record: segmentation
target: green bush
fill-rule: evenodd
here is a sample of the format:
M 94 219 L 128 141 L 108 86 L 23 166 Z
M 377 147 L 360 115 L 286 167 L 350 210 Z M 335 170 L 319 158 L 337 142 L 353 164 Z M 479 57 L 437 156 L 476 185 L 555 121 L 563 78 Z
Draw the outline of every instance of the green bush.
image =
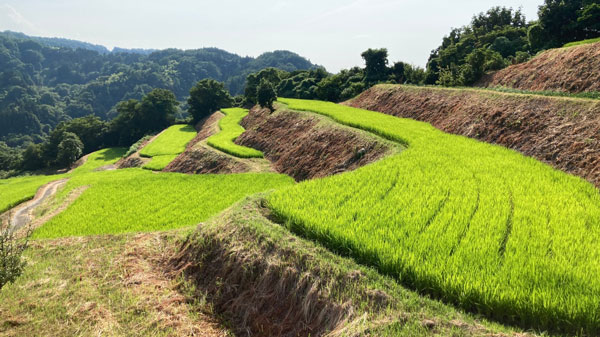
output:
M 30 231 L 28 228 L 24 237 L 19 237 L 12 229 L 11 218 L 12 214 L 9 213 L 4 219 L 0 219 L 0 289 L 6 284 L 15 281 L 22 273 L 26 263 L 22 256 L 23 252 L 27 248 Z

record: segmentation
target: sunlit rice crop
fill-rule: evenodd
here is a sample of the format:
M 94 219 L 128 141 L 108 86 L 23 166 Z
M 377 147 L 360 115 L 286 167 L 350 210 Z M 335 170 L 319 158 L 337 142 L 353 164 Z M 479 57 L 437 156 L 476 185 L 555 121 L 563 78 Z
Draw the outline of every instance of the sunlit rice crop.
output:
M 238 137 L 246 130 L 238 123 L 248 114 L 248 110 L 239 108 L 231 108 L 229 109 L 222 109 L 222 111 L 225 115 L 219 122 L 220 132 L 208 138 L 207 144 L 219 150 L 234 156 L 242 158 L 262 158 L 263 156 L 262 152 L 251 148 L 239 145 L 234 143 L 234 140 Z
M 600 198 L 597 189 L 586 181 L 556 170 L 547 165 L 508 149 L 441 132 L 426 123 L 324 102 L 280 99 L 292 109 L 311 111 L 328 116 L 341 123 L 362 129 L 409 146 L 402 153 L 348 173 L 306 182 L 276 192 L 269 197 L 270 208 L 291 228 L 395 276 L 411 287 L 498 319 L 543 328 L 572 331 L 584 330 L 592 334 L 600 332 Z

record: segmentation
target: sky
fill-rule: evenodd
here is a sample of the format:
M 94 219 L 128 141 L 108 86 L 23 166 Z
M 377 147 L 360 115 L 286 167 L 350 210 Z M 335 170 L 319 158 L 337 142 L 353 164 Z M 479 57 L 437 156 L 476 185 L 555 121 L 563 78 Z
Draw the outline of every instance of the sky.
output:
M 256 0 L 221 0 L 217 1 L 193 0 L 0 0 L 0 31 L 10 30 L 36 36 L 61 37 L 84 41 L 109 47 L 163 49 L 168 48 L 191 49 L 206 47 L 215 47 L 244 56 L 258 56 L 264 52 L 276 50 L 290 50 L 308 58 L 311 62 L 324 66 L 331 72 L 364 64 L 360 54 L 368 48 L 388 48 L 390 62 L 402 61 L 421 66 L 425 65 L 431 51 L 437 47 L 451 28 L 468 24 L 473 15 L 495 6 L 521 8 L 528 20 L 537 20 L 537 8 L 544 0 L 299 0 L 292 1 Z

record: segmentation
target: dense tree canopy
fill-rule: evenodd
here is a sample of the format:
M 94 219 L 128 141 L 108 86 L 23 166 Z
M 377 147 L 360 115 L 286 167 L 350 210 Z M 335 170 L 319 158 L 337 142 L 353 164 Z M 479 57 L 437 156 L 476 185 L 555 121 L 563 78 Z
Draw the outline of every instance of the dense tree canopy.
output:
M 272 110 L 273 108 L 273 103 L 277 98 L 275 90 L 273 84 L 265 78 L 262 78 L 257 88 L 256 96 L 258 104 L 262 107 L 266 107 Z
M 268 68 L 254 74 L 250 74 L 247 78 L 243 105 L 251 106 L 257 103 L 257 88 L 262 81 L 269 82 L 275 90 L 275 96 L 306 99 L 318 99 L 336 102 L 347 100 L 359 94 L 371 86 L 378 83 L 423 84 L 425 79 L 425 71 L 421 68 L 402 62 L 395 62 L 392 66 L 388 67 L 387 49 L 370 49 L 361 54 L 365 61 L 365 68 L 356 67 L 342 70 L 337 74 L 330 74 L 321 68 L 310 70 L 289 72 L 273 68 Z
M 386 80 L 388 73 L 387 62 L 388 64 L 388 52 L 385 48 L 383 49 L 369 49 L 363 52 L 361 55 L 365 62 L 365 79 L 364 79 L 367 84 L 372 84 L 380 82 Z
M 539 24 L 542 32 L 546 39 L 543 47 L 547 48 L 554 47 L 558 47 L 570 42 L 600 37 L 600 0 L 545 0 L 544 5 L 540 6 L 538 14 L 539 18 Z
M 211 79 L 206 79 L 198 82 L 190 91 L 190 96 L 188 100 L 189 110 L 188 110 L 193 119 L 194 124 L 195 123 L 208 116 L 219 109 L 229 107 L 232 103 L 232 99 L 230 95 L 226 90 L 224 84 Z
M 516 10 L 504 7 L 495 7 L 485 12 L 474 16 L 468 26 L 452 29 L 449 35 L 444 37 L 441 45 L 431 53 L 427 66 L 427 76 L 426 83 L 431 84 L 454 85 L 469 85 L 473 83 L 486 71 L 500 69 L 511 63 L 528 58 L 529 54 L 532 50 L 527 38 L 528 32 L 528 26 L 525 18 L 520 9 Z
M 66 39 L 34 38 L 18 33 L 5 32 L 0 34 L 0 140 L 12 147 L 34 142 L 39 143 L 61 122 L 93 114 L 106 121 L 118 116 L 117 103 L 131 99 L 139 100 L 155 88 L 167 89 L 173 92 L 177 100 L 185 102 L 191 87 L 201 79 L 212 78 L 225 83 L 225 87 L 234 94 L 242 94 L 246 75 L 270 67 L 276 67 L 287 71 L 316 68 L 309 61 L 291 52 L 281 51 L 266 53 L 256 58 L 243 57 L 213 48 L 186 50 L 169 49 L 160 51 L 126 50 L 111 53 L 103 47 Z M 186 110 L 175 113 L 179 118 Z

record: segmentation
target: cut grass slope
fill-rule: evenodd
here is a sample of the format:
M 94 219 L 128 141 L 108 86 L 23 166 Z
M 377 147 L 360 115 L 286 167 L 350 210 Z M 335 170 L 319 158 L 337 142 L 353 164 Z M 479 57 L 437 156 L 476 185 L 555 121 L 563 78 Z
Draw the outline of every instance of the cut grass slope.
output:
M 71 177 L 62 194 L 81 186 L 90 186 L 67 210 L 58 215 L 34 232 L 34 238 L 49 238 L 130 232 L 163 230 L 194 225 L 218 213 L 246 195 L 283 187 L 293 183 L 293 179 L 287 176 L 278 174 L 192 175 L 173 173 L 156 174 L 142 169 L 124 169 L 116 171 L 96 172 Z
M 242 158 L 262 158 L 263 156 L 262 152 L 251 148 L 235 144 L 234 140 L 242 134 L 245 130 L 239 123 L 248 113 L 248 109 L 237 108 L 221 109 L 226 116 L 219 121 L 220 132 L 208 138 L 207 144 L 219 150 L 234 156 Z
M 191 125 L 173 125 L 164 131 L 155 139 L 151 143 L 147 145 L 138 153 L 143 157 L 153 158 L 150 162 L 142 167 L 151 170 L 159 171 L 163 169 L 174 159 L 180 154 L 185 151 L 186 146 L 196 135 L 196 131 Z
M 595 93 L 600 92 L 600 42 L 583 41 L 566 48 L 557 48 L 544 51 L 540 53 L 527 62 L 513 65 L 493 73 L 485 75 L 476 85 L 486 87 L 509 87 L 517 89 L 538 92 L 549 92 L 556 91 L 574 93 L 590 92 Z
M 269 199 L 270 207 L 294 230 L 322 241 L 334 249 L 354 256 L 363 262 L 376 266 L 382 271 L 396 276 L 410 286 L 501 320 L 541 328 L 598 333 L 600 328 L 600 195 L 592 185 L 511 150 L 444 133 L 425 123 L 324 102 L 280 99 L 292 109 L 311 111 L 328 116 L 341 123 L 369 131 L 409 146 L 402 153 L 349 173 L 307 182 L 273 193 Z

